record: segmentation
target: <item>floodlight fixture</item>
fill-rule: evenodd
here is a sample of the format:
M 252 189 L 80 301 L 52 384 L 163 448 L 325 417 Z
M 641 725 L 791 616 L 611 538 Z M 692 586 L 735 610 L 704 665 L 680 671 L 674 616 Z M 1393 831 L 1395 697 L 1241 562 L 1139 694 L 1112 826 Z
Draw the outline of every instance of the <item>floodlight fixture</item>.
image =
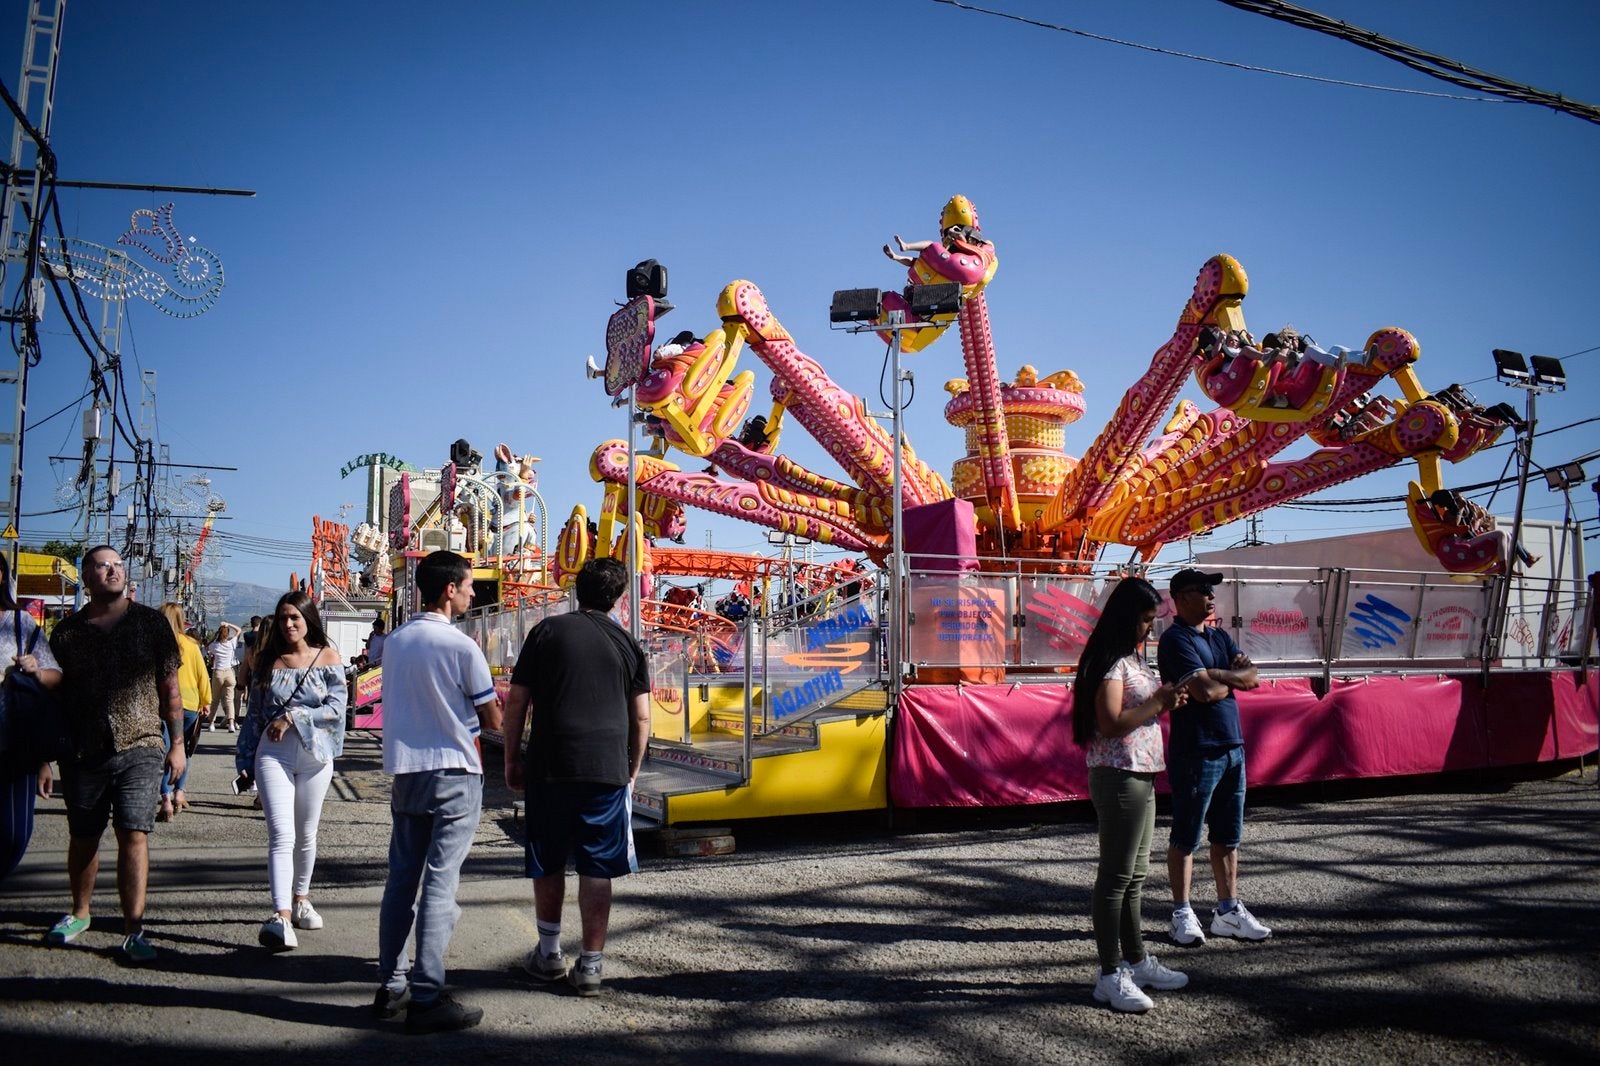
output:
M 837 290 L 833 295 L 829 312 L 829 321 L 833 324 L 876 320 L 882 313 L 882 291 L 875 288 L 859 289 Z
M 1503 383 L 1515 386 L 1525 386 L 1531 381 L 1527 363 L 1522 353 L 1503 349 L 1493 349 L 1492 354 L 1496 368 L 1496 376 Z
M 1580 484 L 1585 480 L 1586 474 L 1581 464 L 1576 461 L 1546 468 L 1543 472 L 1549 487 L 1552 491 L 1563 491 Z
M 957 282 L 927 285 L 912 285 L 907 287 L 905 295 L 910 307 L 910 312 L 914 317 L 926 320 L 938 315 L 954 315 L 960 310 L 961 287 Z
M 1567 378 L 1561 362 L 1558 358 L 1538 355 L 1530 356 L 1533 385 L 1554 391 L 1564 390 L 1567 385 Z
M 625 298 L 630 301 L 640 296 L 649 295 L 654 302 L 654 312 L 659 317 L 673 309 L 674 305 L 667 301 L 668 287 L 668 272 L 666 267 L 653 259 L 645 259 L 626 272 L 625 281 Z

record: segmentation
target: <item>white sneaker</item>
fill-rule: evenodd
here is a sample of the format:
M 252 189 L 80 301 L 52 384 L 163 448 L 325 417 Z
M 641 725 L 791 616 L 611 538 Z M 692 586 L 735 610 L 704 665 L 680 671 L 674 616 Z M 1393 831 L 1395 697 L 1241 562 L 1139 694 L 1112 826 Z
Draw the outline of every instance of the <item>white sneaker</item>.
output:
M 1250 940 L 1262 940 L 1271 937 L 1271 929 L 1259 922 L 1241 902 L 1231 911 L 1225 914 L 1216 912 L 1211 923 L 1210 932 L 1214 935 L 1240 938 Z
M 1171 920 L 1171 938 L 1181 946 L 1205 942 L 1205 936 L 1197 917 L 1192 908 L 1179 912 L 1175 912 Z
M 1129 971 L 1135 984 L 1141 989 L 1151 987 L 1161 990 L 1173 990 L 1185 987 L 1189 981 L 1186 974 L 1172 970 L 1160 964 L 1155 955 L 1147 953 L 1144 959 L 1136 965 L 1123 964 Z
M 302 899 L 294 901 L 292 909 L 292 925 L 298 929 L 315 930 L 323 928 L 323 919 L 307 900 Z
M 1119 966 L 1113 973 L 1100 976 L 1094 988 L 1093 995 L 1096 1001 L 1109 1004 L 1114 1010 L 1141 1014 L 1154 1006 L 1153 1000 L 1139 989 L 1133 978 L 1131 971 L 1124 966 Z
M 259 943 L 271 951 L 278 952 L 292 950 L 298 946 L 297 938 L 292 927 L 280 914 L 274 914 L 261 926 L 258 936 Z

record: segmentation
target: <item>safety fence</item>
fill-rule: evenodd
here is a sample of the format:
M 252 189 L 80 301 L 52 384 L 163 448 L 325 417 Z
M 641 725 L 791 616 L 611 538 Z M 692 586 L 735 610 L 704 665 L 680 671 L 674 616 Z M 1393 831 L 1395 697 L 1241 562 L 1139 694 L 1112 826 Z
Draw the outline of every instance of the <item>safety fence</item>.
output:
M 1221 573 L 1213 618 L 1265 672 L 1276 674 L 1433 671 L 1464 668 L 1541 669 L 1580 662 L 1594 653 L 1593 625 L 1587 584 L 1581 579 L 1506 577 L 1324 567 L 1215 566 L 1204 570 Z M 928 568 L 911 571 L 906 589 L 905 658 L 916 668 L 1005 669 L 1008 677 L 1056 673 L 1074 665 L 1113 587 L 1133 570 L 1109 566 L 1075 567 L 1071 573 L 1041 572 L 1034 563 L 1018 562 L 1010 572 L 997 572 L 991 559 L 980 572 L 974 560 L 917 556 Z M 1152 643 L 1176 617 L 1166 586 L 1179 564 L 1164 564 L 1139 572 L 1159 589 L 1163 600 L 1151 636 Z

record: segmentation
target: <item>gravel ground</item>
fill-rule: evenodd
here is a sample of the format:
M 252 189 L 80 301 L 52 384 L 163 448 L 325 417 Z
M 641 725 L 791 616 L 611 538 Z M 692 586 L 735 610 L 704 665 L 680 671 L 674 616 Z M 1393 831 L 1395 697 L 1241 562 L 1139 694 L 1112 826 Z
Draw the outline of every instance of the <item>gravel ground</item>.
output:
M 1092 814 L 1084 804 L 1008 812 L 926 812 L 891 831 L 880 817 L 797 820 L 737 827 L 738 852 L 714 859 L 648 858 L 640 875 L 618 882 L 604 995 L 592 1001 L 533 985 L 518 968 L 535 935 L 509 794 L 491 774 L 485 818 L 460 891 L 463 913 L 449 956 L 451 985 L 487 1012 L 481 1028 L 420 1038 L 366 1017 L 375 983 L 375 929 L 387 841 L 387 792 L 375 737 L 354 733 L 324 812 L 314 897 L 328 928 L 302 935 L 299 951 L 270 957 L 254 941 L 267 910 L 262 817 L 228 793 L 227 736 L 203 733 L 186 814 L 155 832 L 148 928 L 162 958 L 147 970 L 121 965 L 109 833 L 93 929 L 68 948 L 47 948 L 41 933 L 65 908 L 65 815 L 59 800 L 42 806 L 31 851 L 0 894 L 0 1035 L 8 1062 L 115 1056 L 118 1064 L 286 1049 L 304 1059 L 347 1062 L 521 1061 L 538 1052 L 564 1061 L 1037 1063 L 1074 1058 L 1135 1062 L 1565 1062 L 1600 1059 L 1600 795 L 1592 772 L 1521 781 L 1477 778 L 1287 790 L 1252 797 L 1241 877 L 1250 907 L 1275 930 L 1271 941 L 1180 948 L 1166 940 L 1165 870 L 1152 870 L 1145 910 L 1149 947 L 1192 980 L 1143 1016 L 1118 1015 L 1091 1000 L 1095 953 L 1087 915 L 1096 849 Z M 1210 870 L 1197 860 L 1197 903 L 1209 904 Z M 575 904 L 569 904 L 567 950 L 575 948 Z

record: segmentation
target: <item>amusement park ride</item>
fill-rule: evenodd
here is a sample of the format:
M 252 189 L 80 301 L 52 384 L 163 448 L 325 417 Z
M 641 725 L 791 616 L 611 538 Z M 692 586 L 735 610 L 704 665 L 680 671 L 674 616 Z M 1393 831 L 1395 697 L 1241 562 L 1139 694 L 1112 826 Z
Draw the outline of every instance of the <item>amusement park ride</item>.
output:
M 1151 568 L 1164 547 L 1399 462 L 1415 462 L 1407 515 L 1436 572 L 1402 583 L 1417 603 L 1389 614 L 1368 602 L 1388 602 L 1340 569 L 1301 580 L 1266 574 L 1289 591 L 1259 617 L 1290 618 L 1307 635 L 1299 667 L 1320 658 L 1321 699 L 1330 695 L 1338 639 L 1364 631 L 1342 617 L 1351 597 L 1410 640 L 1410 666 L 1423 666 L 1424 627 L 1473 617 L 1441 669 L 1488 671 L 1501 630 L 1486 617 L 1509 577 L 1507 539 L 1445 487 L 1443 468 L 1485 449 L 1519 420 L 1507 405 L 1485 409 L 1458 385 L 1429 393 L 1415 372 L 1421 348 L 1405 329 L 1382 327 L 1360 349 L 1324 348 L 1289 328 L 1256 339 L 1243 321 L 1248 277 L 1227 254 L 1205 261 L 1169 335 L 1080 459 L 1066 452 L 1066 429 L 1086 413 L 1083 382 L 1069 369 L 1001 376 L 984 293 L 998 271 L 997 249 L 970 200 L 956 195 L 943 207 L 938 238 L 883 250 L 908 268 L 905 291 L 848 290 L 836 293 L 830 319 L 878 335 L 894 350 L 897 423 L 900 353 L 926 350 L 955 324 L 967 376 L 949 381 L 945 418 L 967 441 L 947 480 L 799 347 L 754 282 L 734 280 L 717 297 L 715 328 L 655 344 L 656 317 L 666 308 L 666 270 L 650 260 L 629 272 L 628 301 L 608 322 L 606 366 L 590 370 L 644 425 L 649 447 L 608 439 L 590 457 L 590 474 L 605 492 L 595 522 L 577 505 L 548 553 L 532 458 L 498 447 L 496 470 L 484 473 L 464 440 L 438 475 L 400 474 L 390 493 L 388 553 L 358 529 L 357 549 L 404 580 L 403 559 L 446 544 L 470 552 L 497 583 L 498 605 L 469 622 L 497 667 L 509 662 L 529 625 L 565 604 L 565 591 L 584 562 L 602 553 L 630 562 L 639 609 L 625 612 L 654 652 L 658 723 L 637 805 L 665 822 L 864 808 L 889 802 L 965 802 L 926 785 L 940 770 L 926 743 L 927 707 L 944 699 L 946 713 L 983 716 L 971 706 L 1028 682 L 1046 723 L 1067 705 L 1062 680 L 1117 575 L 1099 563 L 1109 544 L 1136 548 L 1132 570 Z M 878 565 L 796 562 L 653 545 L 683 538 L 692 507 L 853 552 Z M 754 602 L 747 615 L 651 594 L 656 580 L 671 576 L 730 581 Z M 950 659 L 951 669 L 914 668 L 917 634 L 942 617 L 940 640 L 971 642 L 991 654 Z M 791 419 L 844 471 L 832 476 L 802 466 L 780 448 Z M 757 374 L 737 364 L 746 347 L 771 372 L 771 408 L 750 418 Z M 1071 784 L 1047 787 L 970 793 L 1004 803 L 1071 797 Z M 1234 628 L 1262 589 L 1235 571 Z M 1589 645 L 1566 632 L 1539 642 L 1539 653 Z M 1190 378 L 1215 407 L 1178 399 Z M 1020 651 L 1042 630 L 1051 647 L 1044 656 Z M 1408 659 L 1380 626 L 1386 662 Z M 1297 459 L 1282 455 L 1305 437 L 1314 449 Z M 1053 740 L 1020 759 L 1056 758 Z M 1030 780 L 1038 766 L 990 770 Z M 538 537 L 528 531 L 528 503 L 538 514 Z M 1565 605 L 1570 631 L 1581 603 Z M 1387 378 L 1400 395 L 1378 394 Z

